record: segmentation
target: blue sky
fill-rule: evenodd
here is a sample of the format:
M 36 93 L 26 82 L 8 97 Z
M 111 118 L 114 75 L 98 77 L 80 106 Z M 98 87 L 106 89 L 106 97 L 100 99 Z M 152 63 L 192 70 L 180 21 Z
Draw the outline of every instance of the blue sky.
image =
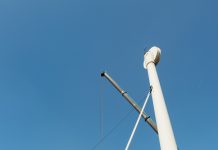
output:
M 211 0 L 189 0 L 177 1 L 169 0 L 165 1 L 157 0 L 150 1 L 146 0 L 92 0 L 34 0 L 30 1 L 24 0 L 0 0 L 0 7 L 0 129 L 0 149 L 9 150 L 89 150 L 100 140 L 102 132 L 104 136 L 109 130 L 132 109 L 129 105 L 107 81 L 100 77 L 100 72 L 105 70 L 138 102 L 143 101 L 149 86 L 147 72 L 143 67 L 143 50 L 155 45 L 162 49 L 161 60 L 157 68 L 178 146 L 183 150 L 193 150 L 218 149 L 217 139 L 216 135 L 218 131 L 217 111 L 217 93 L 218 77 L 217 60 L 218 27 L 217 9 L 218 3 Z M 138 114 L 133 111 L 120 125 L 117 129 L 96 148 L 98 150 L 115 149 L 124 149 Z M 147 124 L 141 121 L 133 140 L 130 149 L 149 149 L 156 150 L 160 149 L 158 138 Z M 151 99 L 145 111 L 154 119 L 153 105 Z M 103 127 L 101 124 L 101 111 L 103 114 Z M 100 110 L 100 103 L 103 103 L 103 111 Z

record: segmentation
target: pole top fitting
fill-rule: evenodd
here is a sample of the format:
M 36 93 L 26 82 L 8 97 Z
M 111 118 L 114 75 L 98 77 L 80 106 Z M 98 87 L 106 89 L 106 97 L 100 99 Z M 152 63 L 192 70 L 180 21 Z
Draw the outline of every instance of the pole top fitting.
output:
M 143 64 L 145 69 L 146 69 L 148 64 L 152 62 L 156 65 L 157 65 L 160 60 L 160 56 L 161 52 L 160 48 L 159 48 L 155 46 L 154 46 L 148 50 L 144 55 L 144 64 Z
M 101 74 L 101 77 L 104 77 L 106 72 L 104 70 Z

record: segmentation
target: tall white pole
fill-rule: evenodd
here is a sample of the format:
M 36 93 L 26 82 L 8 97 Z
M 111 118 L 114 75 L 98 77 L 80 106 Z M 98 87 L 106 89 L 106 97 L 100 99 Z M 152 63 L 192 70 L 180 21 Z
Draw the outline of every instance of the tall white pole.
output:
M 156 121 L 157 123 L 158 133 L 160 144 L 161 150 L 177 150 L 177 147 L 175 139 L 170 120 L 165 102 L 164 97 L 162 92 L 155 65 L 159 62 L 160 58 L 160 54 L 161 52 L 159 48 L 157 47 L 152 47 L 149 51 L 145 53 L 144 58 L 144 68 L 148 70 L 149 81 L 151 86 L 152 86 L 152 96 L 155 114 Z

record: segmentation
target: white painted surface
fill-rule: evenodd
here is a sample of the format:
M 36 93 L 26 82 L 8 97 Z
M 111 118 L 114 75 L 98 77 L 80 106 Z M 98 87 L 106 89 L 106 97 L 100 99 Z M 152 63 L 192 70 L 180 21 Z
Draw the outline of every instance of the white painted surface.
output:
M 155 116 L 157 124 L 159 138 L 161 150 L 177 150 L 177 147 L 175 139 L 170 120 L 165 102 L 158 77 L 156 70 L 155 63 L 156 65 L 159 61 L 160 57 L 160 49 L 156 47 L 152 47 L 144 56 L 144 66 L 148 71 L 149 80 L 150 84 L 152 87 L 152 96 L 155 114 Z

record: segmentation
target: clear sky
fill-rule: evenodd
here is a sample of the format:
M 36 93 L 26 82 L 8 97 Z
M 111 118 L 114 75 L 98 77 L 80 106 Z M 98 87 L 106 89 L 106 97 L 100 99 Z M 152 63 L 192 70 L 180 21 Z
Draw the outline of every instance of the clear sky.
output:
M 107 134 L 132 108 L 106 80 L 100 77 L 100 72 L 106 70 L 138 103 L 144 99 L 149 87 L 147 72 L 143 67 L 143 58 L 144 48 L 148 49 L 152 46 L 159 46 L 162 50 L 161 60 L 157 68 L 178 146 L 183 150 L 214 150 L 218 149 L 217 135 L 218 131 L 218 108 L 217 95 L 218 75 L 217 60 L 218 50 L 217 46 L 218 40 L 218 2 L 211 0 L 128 0 L 21 0 L 0 0 L 0 7 L 0 146 L 1 150 L 90 150 L 99 140 L 102 136 Z M 124 149 L 133 127 L 138 114 L 134 111 L 95 149 L 100 150 L 119 150 Z M 140 150 L 144 149 L 159 150 L 159 141 L 157 136 L 147 124 L 141 121 L 132 142 L 130 149 Z M 150 98 L 146 111 L 154 119 L 153 105 Z

